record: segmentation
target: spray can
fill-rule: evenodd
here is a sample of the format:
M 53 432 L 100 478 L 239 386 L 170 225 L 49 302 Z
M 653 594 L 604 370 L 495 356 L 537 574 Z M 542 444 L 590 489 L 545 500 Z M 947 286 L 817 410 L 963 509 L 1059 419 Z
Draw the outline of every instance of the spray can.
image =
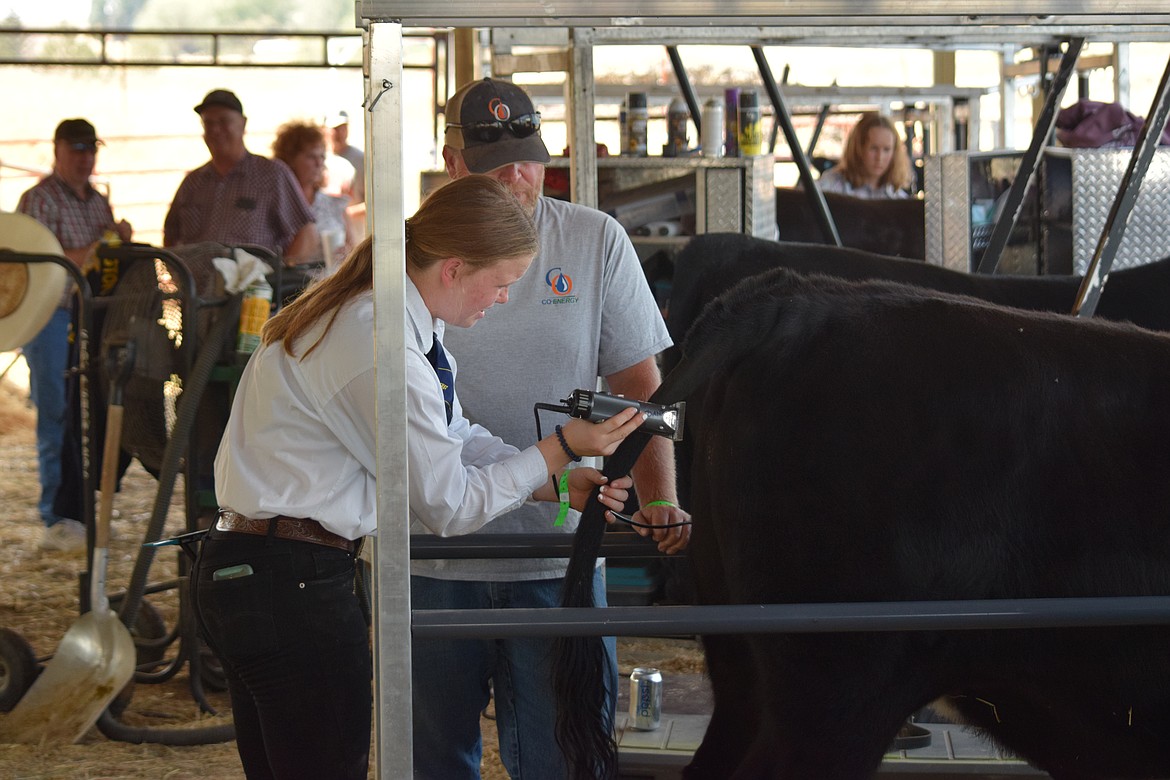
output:
M 109 295 L 118 281 L 120 270 L 120 260 L 115 257 L 109 257 L 100 251 L 95 253 L 94 264 L 86 268 L 87 280 L 97 295 Z M 108 229 L 103 232 L 102 244 L 107 247 L 121 247 L 121 239 L 115 230 Z
M 241 305 L 237 344 L 237 351 L 249 355 L 259 346 L 261 330 L 270 315 L 273 290 L 264 277 L 260 277 L 245 290 Z
M 701 140 L 702 156 L 715 158 L 723 156 L 724 114 L 723 102 L 718 97 L 712 97 L 705 102 L 702 112 L 701 123 Z
M 739 149 L 740 155 L 745 157 L 761 154 L 763 146 L 761 117 L 757 93 L 753 90 L 745 90 L 738 96 L 738 127 Z
M 729 157 L 739 157 L 738 134 L 738 110 L 739 88 L 727 88 L 724 93 L 725 115 L 724 154 Z
M 681 97 L 674 97 L 670 102 L 667 113 L 667 143 L 664 149 L 664 156 L 671 157 L 676 157 L 685 155 L 688 145 L 688 123 L 690 118 L 688 107 Z
M 643 92 L 632 92 L 627 94 L 627 117 L 628 131 L 627 142 L 623 149 L 623 154 L 628 156 L 647 157 L 647 132 L 648 112 L 647 95 Z
M 658 669 L 647 667 L 634 668 L 630 678 L 629 724 L 632 729 L 647 731 L 656 730 L 661 726 L 662 703 L 662 676 Z

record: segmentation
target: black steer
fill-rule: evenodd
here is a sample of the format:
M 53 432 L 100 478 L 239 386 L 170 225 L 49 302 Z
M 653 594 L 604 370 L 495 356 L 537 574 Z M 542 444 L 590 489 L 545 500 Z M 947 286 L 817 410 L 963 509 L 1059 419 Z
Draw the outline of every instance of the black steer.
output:
M 673 341 L 679 346 L 702 309 L 711 301 L 742 280 L 779 267 L 805 274 L 820 274 L 848 280 L 883 280 L 903 283 L 938 291 L 964 295 L 1020 309 L 1071 313 L 1082 278 L 1073 276 L 1027 276 L 970 274 L 920 262 L 903 260 L 853 249 L 770 241 L 740 234 L 714 233 L 693 237 L 676 257 L 670 303 L 666 320 Z M 1108 320 L 1127 321 L 1152 330 L 1170 331 L 1170 257 L 1150 264 L 1110 273 L 1095 315 Z M 675 447 L 679 465 L 679 496 L 689 508 L 689 467 L 694 446 L 686 438 Z M 678 600 L 686 600 L 687 576 L 672 563 L 665 565 L 669 575 L 668 596 Z M 682 351 L 676 346 L 663 353 L 663 370 L 668 373 L 677 363 Z
M 651 400 L 662 403 L 688 399 L 687 432 L 698 452 L 693 469 L 693 535 L 689 550 L 701 604 L 740 604 L 1157 595 L 1170 594 L 1170 338 L 1131 326 L 1002 308 L 978 300 L 881 282 L 852 283 L 777 270 L 744 282 L 708 307 L 688 335 L 684 358 Z M 715 704 L 709 728 L 685 775 L 689 778 L 851 779 L 871 776 L 906 717 L 939 697 L 967 722 L 1056 778 L 1170 777 L 1170 626 L 1150 627 L 723 636 L 703 638 Z M 580 723 L 598 708 L 567 708 L 559 719 L 560 741 L 581 776 L 612 776 L 613 744 L 606 731 Z M 566 606 L 582 606 L 603 523 L 596 505 L 584 515 L 566 581 Z M 569 650 L 596 649 L 594 639 L 565 639 L 558 685 L 567 702 L 581 701 L 589 675 L 568 666 Z M 645 441 L 641 435 L 628 439 L 606 465 L 611 476 L 624 472 Z
M 692 323 L 707 303 L 743 279 L 778 267 L 806 274 L 820 274 L 850 280 L 888 280 L 946 292 L 971 296 L 1007 306 L 1040 311 L 1071 312 L 1081 280 L 1080 276 L 1034 276 L 973 274 L 855 249 L 784 241 L 776 242 L 735 233 L 710 233 L 693 237 L 675 258 L 667 324 L 675 344 L 681 344 Z M 1170 257 L 1143 266 L 1111 272 L 1095 315 L 1105 319 L 1130 322 L 1149 329 L 1170 331 Z M 664 369 L 668 371 L 678 361 L 678 350 L 668 350 Z
M 844 246 L 911 259 L 925 259 L 925 234 L 924 201 L 916 199 L 863 199 L 836 193 L 824 193 L 825 200 Z M 821 231 L 805 192 L 799 189 L 776 187 L 776 216 L 779 240 L 788 242 L 829 243 Z

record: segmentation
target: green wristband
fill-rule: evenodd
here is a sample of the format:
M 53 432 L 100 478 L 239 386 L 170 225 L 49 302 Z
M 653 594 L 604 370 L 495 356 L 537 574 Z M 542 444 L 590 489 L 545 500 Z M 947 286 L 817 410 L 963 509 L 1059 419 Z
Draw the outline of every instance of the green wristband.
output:
M 570 496 L 568 488 L 568 481 L 569 471 L 567 468 L 562 474 L 559 481 L 559 495 L 560 507 L 556 519 L 554 523 L 554 527 L 561 527 L 564 523 L 570 508 Z
M 642 508 L 642 509 L 656 506 L 667 506 L 675 508 L 678 508 L 677 505 L 672 502 L 664 500 L 657 500 L 646 503 Z

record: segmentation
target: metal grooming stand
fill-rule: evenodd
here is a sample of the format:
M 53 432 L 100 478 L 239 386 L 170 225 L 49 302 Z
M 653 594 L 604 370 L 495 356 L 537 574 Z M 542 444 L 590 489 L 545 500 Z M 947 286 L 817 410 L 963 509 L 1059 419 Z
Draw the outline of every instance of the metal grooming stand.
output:
M 169 680 L 186 664 L 190 664 L 190 691 L 203 712 L 215 712 L 204 695 L 201 656 L 194 650 L 199 644 L 190 614 L 186 584 L 189 564 L 184 555 L 178 555 L 178 576 L 174 579 L 152 583 L 146 582 L 156 549 L 141 546 L 133 568 L 130 587 L 120 595 L 119 619 L 134 630 L 144 595 L 177 589 L 179 594 L 179 618 L 175 627 L 165 636 L 140 641 L 142 646 L 165 648 L 178 639 L 178 653 L 173 657 L 140 667 L 135 674 L 135 682 L 160 683 Z M 182 318 L 181 342 L 175 350 L 174 364 L 181 381 L 186 382 L 199 347 L 196 323 L 199 306 L 211 304 L 198 299 L 194 275 L 185 262 L 170 252 L 149 245 L 127 244 L 101 247 L 98 253 L 99 271 L 108 284 L 96 299 L 96 305 L 107 317 L 119 307 L 120 285 L 132 268 L 141 263 L 162 263 L 175 285 L 175 290 L 163 294 L 178 301 Z M 186 531 L 195 530 L 198 501 L 196 480 L 191 477 L 201 472 L 199 454 L 188 447 L 186 454 L 185 503 Z M 164 517 L 171 502 L 173 483 L 167 486 L 161 485 L 155 499 L 154 515 L 162 511 Z M 157 541 L 158 534 L 147 528 L 143 544 Z M 101 344 L 105 333 L 95 334 L 95 345 Z
M 973 15 L 969 4 L 948 0 L 917 6 L 891 0 L 796 0 L 783 4 L 738 0 L 578 0 L 572 3 L 514 0 L 490 3 L 455 0 L 438 5 L 422 0 L 360 0 L 358 22 L 367 28 L 366 111 L 367 180 L 389 183 L 370 190 L 369 212 L 374 238 L 378 399 L 378 515 L 383 518 L 375 549 L 375 678 L 377 773 L 385 779 L 411 776 L 411 634 L 432 619 L 410 611 L 405 394 L 404 293 L 402 44 L 403 26 L 567 28 L 569 69 L 565 98 L 569 109 L 573 201 L 596 205 L 596 161 L 592 122 L 592 45 L 626 43 L 756 43 L 766 45 L 839 42 L 850 46 L 914 45 L 920 48 L 991 47 L 1012 41 L 1033 45 L 1089 36 L 1117 41 L 1170 40 L 1170 16 L 1162 0 L 989 0 Z M 915 629 L 947 626 L 953 614 L 980 608 L 978 601 L 966 604 L 844 605 L 866 613 L 868 631 L 904 627 L 899 610 L 910 610 Z M 627 632 L 616 617 L 643 608 L 609 608 L 578 622 L 547 609 L 539 622 L 573 624 L 540 626 L 543 634 L 603 632 L 607 634 L 646 633 L 645 624 Z M 784 630 L 784 611 L 834 617 L 834 605 L 754 607 L 767 615 L 752 631 Z M 688 628 L 720 629 L 697 607 L 674 608 L 669 633 L 682 633 Z M 503 615 L 466 611 L 457 620 L 478 625 L 478 636 L 495 635 Z M 1128 613 L 1137 622 L 1167 622 L 1165 601 Z M 1025 605 L 1027 625 L 1055 625 L 1054 620 L 1082 619 L 1044 615 L 1045 605 Z M 1079 615 L 1092 604 L 1071 602 L 1066 605 Z M 1116 602 L 1105 607 L 1107 613 L 1129 605 Z
M 151 583 L 147 581 L 157 548 L 150 545 L 159 541 L 173 497 L 174 482 L 180 471 L 184 474 L 184 512 L 186 532 L 198 531 L 200 519 L 214 503 L 214 496 L 207 497 L 209 485 L 200 484 L 209 474 L 209 464 L 198 446 L 194 445 L 188 433 L 199 429 L 200 405 L 205 387 L 192 387 L 192 372 L 199 361 L 217 360 L 206 383 L 231 382 L 239 370 L 218 360 L 218 354 L 200 355 L 203 349 L 222 351 L 224 342 L 200 344 L 199 311 L 220 306 L 220 319 L 207 335 L 230 331 L 234 337 L 238 305 L 238 295 L 210 301 L 200 297 L 195 275 L 186 261 L 170 251 L 142 243 L 100 247 L 95 308 L 104 315 L 102 330 L 111 329 L 110 317 L 120 305 L 132 310 L 150 296 L 149 306 L 164 299 L 178 301 L 181 320 L 172 354 L 147 356 L 143 359 L 165 361 L 162 366 L 139 364 L 139 373 L 174 372 L 182 383 L 183 391 L 176 406 L 178 420 L 168 435 L 158 474 L 159 485 L 149 523 L 126 590 L 118 595 L 120 620 L 134 630 L 145 595 L 178 589 L 179 617 L 175 627 L 163 636 L 138 638 L 135 643 L 142 649 L 159 651 L 158 657 L 140 665 L 134 676 L 137 683 L 159 683 L 167 681 L 188 665 L 190 693 L 203 712 L 214 713 L 204 690 L 205 683 L 224 684 L 213 658 L 203 651 L 191 610 L 188 586 L 192 547 L 177 555 L 177 578 Z M 169 741 L 169 730 L 125 728 L 107 713 L 98 724 L 107 736 L 132 742 Z M 145 297 L 144 288 L 126 290 L 120 286 L 130 272 L 149 262 L 149 276 L 154 277 L 156 264 L 161 264 L 158 287 Z M 215 727 L 206 730 L 205 739 L 185 743 L 199 744 L 233 738 L 233 730 Z M 160 653 L 178 639 L 178 650 L 170 659 Z M 99 333 L 91 340 L 95 351 L 108 334 Z M 183 426 L 184 415 L 192 415 L 189 425 Z M 274 274 L 274 289 L 279 289 L 279 278 Z M 265 251 L 248 247 L 255 254 Z M 263 258 L 273 265 L 270 254 Z M 128 409 L 127 422 L 134 410 Z

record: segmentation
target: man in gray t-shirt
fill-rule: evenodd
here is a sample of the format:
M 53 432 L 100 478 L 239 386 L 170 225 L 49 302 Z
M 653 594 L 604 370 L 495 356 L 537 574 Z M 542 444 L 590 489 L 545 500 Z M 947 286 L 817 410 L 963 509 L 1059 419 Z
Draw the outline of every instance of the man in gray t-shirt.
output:
M 539 135 L 539 117 L 525 91 L 507 81 L 486 79 L 465 85 L 447 102 L 444 159 L 451 178 L 482 172 L 505 183 L 533 212 L 542 244 L 526 275 L 509 288 L 509 301 L 471 329 L 449 329 L 443 343 L 459 362 L 459 396 L 466 416 L 519 448 L 537 441 L 533 409 L 535 402 L 555 403 L 576 389 L 593 389 L 601 376 L 612 392 L 639 399 L 648 399 L 661 381 L 654 356 L 672 344 L 629 239 L 617 221 L 598 211 L 540 196 L 548 153 Z M 414 767 L 420 777 L 478 778 L 480 754 L 479 713 L 494 690 L 501 759 L 511 776 L 547 778 L 568 776 L 553 735 L 556 705 L 551 683 L 551 639 L 416 642 L 412 660 L 414 692 Z M 412 562 L 412 606 L 417 609 L 557 607 L 565 559 L 491 559 Z M 655 436 L 633 470 L 641 521 L 663 526 L 689 519 L 677 506 L 672 443 Z M 578 522 L 574 511 L 562 527 L 554 526 L 557 509 L 530 503 L 486 525 L 478 534 L 574 532 Z M 650 531 L 662 550 L 675 553 L 687 545 L 688 526 Z M 609 690 L 616 693 L 616 654 L 610 637 Z M 600 568 L 594 586 L 596 604 L 606 604 Z M 551 414 L 542 423 L 546 432 L 558 422 Z

